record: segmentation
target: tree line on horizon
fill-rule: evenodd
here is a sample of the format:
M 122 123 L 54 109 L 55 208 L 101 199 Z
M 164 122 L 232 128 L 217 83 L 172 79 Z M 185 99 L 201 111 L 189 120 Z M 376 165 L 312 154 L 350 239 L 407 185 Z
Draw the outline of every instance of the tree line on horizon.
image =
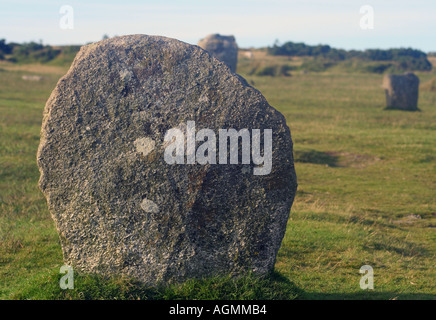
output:
M 363 71 L 379 73 L 383 73 L 387 71 L 397 72 L 406 71 L 432 71 L 432 65 L 429 61 L 425 52 L 411 48 L 376 49 L 358 50 L 348 50 L 332 48 L 328 45 L 310 45 L 289 41 L 281 45 L 276 41 L 273 46 L 267 48 L 268 55 L 278 56 L 301 57 L 312 57 L 313 61 L 305 61 L 301 68 L 313 71 L 323 71 L 342 62 L 357 62 L 350 68 L 355 69 L 363 68 Z M 81 45 L 60 46 L 56 46 L 45 45 L 41 42 L 17 43 L 7 43 L 5 39 L 0 39 L 0 60 L 4 60 L 16 63 L 39 63 L 66 64 L 71 63 L 77 53 L 80 49 Z M 285 73 L 292 67 L 284 66 L 286 68 Z M 428 55 L 434 55 L 433 52 Z
M 330 66 L 338 62 L 348 60 L 359 60 L 371 62 L 393 62 L 375 65 L 373 72 L 383 71 L 394 66 L 399 71 L 431 71 L 432 65 L 428 59 L 426 53 L 420 50 L 409 48 L 375 49 L 357 50 L 348 50 L 332 48 L 328 45 L 308 45 L 302 42 L 298 43 L 289 41 L 281 45 L 276 42 L 273 46 L 267 48 L 268 54 L 277 56 L 304 57 L 313 57 L 314 59 L 325 60 Z
M 56 47 L 42 44 L 42 42 L 34 42 L 22 43 L 22 44 L 13 42 L 7 43 L 5 39 L 0 39 L 0 60 L 4 60 L 15 63 L 46 63 L 58 58 L 59 62 L 73 60 L 75 55 L 79 50 L 81 46 L 79 45 L 62 46 Z

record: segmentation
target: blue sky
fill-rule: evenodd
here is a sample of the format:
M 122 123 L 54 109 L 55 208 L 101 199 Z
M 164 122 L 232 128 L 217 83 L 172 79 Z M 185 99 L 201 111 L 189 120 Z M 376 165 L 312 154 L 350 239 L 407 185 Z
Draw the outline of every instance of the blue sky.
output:
M 282 43 L 287 41 L 304 42 L 311 44 L 328 44 L 334 47 L 348 49 L 411 47 L 427 51 L 436 51 L 436 0 L 430 0 L 364 0 L 287 0 L 236 0 L 206 1 L 193 0 L 147 1 L 94 1 L 46 0 L 36 1 L 14 0 L 0 0 L 0 37 L 12 42 L 42 41 L 46 44 L 80 44 L 100 40 L 105 33 L 110 36 L 141 33 L 167 36 L 194 44 L 201 38 L 210 33 L 233 34 L 240 47 L 258 47 L 272 45 L 277 38 Z M 362 5 L 371 5 L 374 10 L 374 30 L 361 30 L 359 23 L 362 16 L 359 10 Z M 63 15 L 59 12 L 62 5 L 70 5 L 74 11 L 74 28 L 70 30 L 60 29 L 59 21 Z

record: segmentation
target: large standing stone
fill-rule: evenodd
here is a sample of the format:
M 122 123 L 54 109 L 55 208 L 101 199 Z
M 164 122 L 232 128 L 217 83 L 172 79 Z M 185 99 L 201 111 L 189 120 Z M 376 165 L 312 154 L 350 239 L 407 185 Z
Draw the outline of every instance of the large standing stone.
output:
M 284 233 L 297 185 L 293 163 L 291 135 L 284 116 L 270 106 L 260 92 L 250 86 L 241 78 L 200 48 L 172 39 L 156 36 L 132 35 L 109 39 L 82 47 L 66 75 L 60 79 L 46 104 L 37 159 L 41 175 L 39 185 L 47 199 L 49 208 L 60 236 L 65 262 L 84 271 L 127 275 L 149 284 L 228 273 L 239 274 L 248 270 L 263 274 L 272 270 Z M 187 134 L 190 121 L 195 121 L 195 130 L 209 128 L 218 135 L 219 129 L 264 129 L 272 129 L 272 166 L 270 174 L 254 175 L 252 171 L 258 167 L 250 160 L 248 164 L 241 164 L 241 156 L 236 164 L 167 164 L 165 153 L 171 142 L 164 139 L 169 129 L 176 128 Z
M 385 89 L 386 99 L 387 108 L 391 108 L 398 109 L 414 111 L 418 109 L 417 105 L 418 101 L 419 83 L 419 78 L 412 73 L 406 73 L 402 75 L 385 74 L 383 81 L 383 88 Z
M 234 36 L 225 36 L 218 34 L 211 34 L 206 37 L 198 42 L 199 46 L 207 51 L 215 57 L 220 60 L 227 64 L 230 68 L 232 72 L 236 72 L 238 49 Z

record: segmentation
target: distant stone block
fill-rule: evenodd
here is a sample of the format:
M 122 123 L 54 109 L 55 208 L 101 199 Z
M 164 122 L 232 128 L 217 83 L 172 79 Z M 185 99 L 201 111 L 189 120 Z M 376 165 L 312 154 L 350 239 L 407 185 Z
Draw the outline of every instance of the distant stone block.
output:
M 387 108 L 414 111 L 418 110 L 419 78 L 415 74 L 411 73 L 406 73 L 402 75 L 385 74 L 383 81 L 383 88 L 385 89 L 386 97 L 386 102 Z
M 198 42 L 198 46 L 209 52 L 210 54 L 228 65 L 232 72 L 236 72 L 237 61 L 238 49 L 234 36 L 225 36 L 218 34 L 211 34 L 206 37 Z

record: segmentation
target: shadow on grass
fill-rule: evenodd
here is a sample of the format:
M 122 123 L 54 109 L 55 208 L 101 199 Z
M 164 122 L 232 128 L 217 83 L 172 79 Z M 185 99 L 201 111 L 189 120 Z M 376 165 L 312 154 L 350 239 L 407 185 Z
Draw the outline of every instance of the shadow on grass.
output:
M 419 108 L 413 109 L 406 109 L 394 107 L 386 107 L 382 110 L 387 111 L 391 111 L 395 110 L 398 111 L 415 112 L 421 112 L 423 111 Z
M 316 164 L 327 165 L 331 167 L 336 167 L 340 166 L 338 164 L 339 158 L 338 156 L 329 154 L 329 153 L 317 151 L 312 149 L 313 150 L 303 151 L 298 150 L 294 151 L 294 162 L 309 163 Z

